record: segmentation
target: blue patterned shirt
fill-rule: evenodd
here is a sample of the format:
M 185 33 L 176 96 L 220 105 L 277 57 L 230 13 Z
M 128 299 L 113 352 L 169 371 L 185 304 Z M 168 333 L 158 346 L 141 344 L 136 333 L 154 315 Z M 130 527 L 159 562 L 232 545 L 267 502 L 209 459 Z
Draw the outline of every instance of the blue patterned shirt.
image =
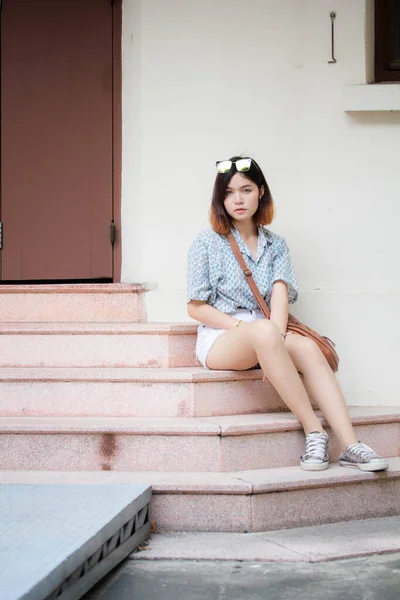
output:
M 210 228 L 201 232 L 194 240 L 189 250 L 188 257 L 187 302 L 191 300 L 205 301 L 217 309 L 225 313 L 233 312 L 239 308 L 254 309 L 258 306 L 244 275 L 227 239 Z M 290 258 L 289 250 L 285 239 L 263 227 L 258 226 L 258 244 L 256 261 L 236 229 L 232 230 L 248 268 L 252 271 L 253 277 L 262 295 L 270 307 L 272 287 L 275 281 L 282 280 L 288 285 L 288 302 L 293 303 L 297 300 L 298 288 Z

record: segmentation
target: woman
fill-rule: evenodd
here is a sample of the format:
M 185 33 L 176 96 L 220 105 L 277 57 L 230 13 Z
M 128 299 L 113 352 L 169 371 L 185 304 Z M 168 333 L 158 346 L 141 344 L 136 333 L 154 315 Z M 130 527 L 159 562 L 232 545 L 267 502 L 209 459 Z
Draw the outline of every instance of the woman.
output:
M 343 449 L 339 458 L 339 464 L 367 471 L 386 470 L 389 463 L 356 438 L 340 387 L 324 356 L 313 341 L 300 335 L 286 333 L 288 314 L 288 304 L 296 301 L 298 293 L 287 244 L 283 238 L 265 228 L 273 220 L 274 204 L 267 182 L 258 164 L 252 158 L 236 156 L 218 163 L 210 213 L 211 228 L 200 233 L 191 246 L 188 257 L 188 315 L 199 322 L 196 350 L 197 358 L 205 368 L 223 370 L 245 370 L 260 365 L 265 379 L 270 381 L 288 407 L 302 423 L 306 437 L 305 452 L 299 462 L 304 470 L 323 470 L 328 468 L 328 437 L 312 408 L 310 397 L 314 399 L 339 440 Z M 271 319 L 264 318 L 225 236 L 229 231 L 233 233 L 248 267 L 251 271 L 258 287 L 270 308 Z M 299 375 L 299 371 L 303 376 L 304 384 Z

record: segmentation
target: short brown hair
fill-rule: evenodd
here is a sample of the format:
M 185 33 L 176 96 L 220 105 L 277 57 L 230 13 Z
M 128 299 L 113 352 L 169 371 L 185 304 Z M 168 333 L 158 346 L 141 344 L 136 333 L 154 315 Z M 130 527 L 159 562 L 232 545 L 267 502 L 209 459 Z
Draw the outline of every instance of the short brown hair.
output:
M 218 173 L 214 184 L 210 214 L 210 222 L 214 231 L 222 235 L 227 235 L 231 229 L 233 220 L 227 212 L 224 205 L 224 201 L 226 196 L 226 189 L 233 175 L 238 172 L 234 163 L 234 161 L 241 159 L 241 156 L 235 156 L 230 159 L 232 163 L 231 169 L 226 173 Z M 264 186 L 264 194 L 260 199 L 258 208 L 253 217 L 254 225 L 267 225 L 271 223 L 274 217 L 275 209 L 273 199 L 268 185 L 264 175 L 261 169 L 256 162 L 252 159 L 250 169 L 242 174 L 256 184 L 260 190 Z

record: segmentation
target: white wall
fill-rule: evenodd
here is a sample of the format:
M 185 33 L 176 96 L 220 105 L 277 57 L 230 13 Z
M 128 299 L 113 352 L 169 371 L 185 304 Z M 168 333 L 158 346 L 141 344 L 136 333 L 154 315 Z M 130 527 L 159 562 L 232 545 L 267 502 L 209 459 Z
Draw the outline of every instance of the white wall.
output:
M 342 360 L 339 378 L 351 404 L 400 404 L 400 395 L 397 375 L 400 334 L 398 309 L 400 280 L 398 228 L 400 193 L 399 147 L 400 137 L 400 112 L 348 114 L 342 108 L 343 86 L 366 82 L 365 49 L 365 0 L 147 0 L 123 0 L 123 281 L 150 282 L 157 288 L 146 295 L 149 320 L 187 321 L 185 299 L 186 253 L 191 240 L 206 225 L 214 174 L 214 161 L 244 152 L 256 158 L 264 169 L 277 205 L 277 217 L 271 228 L 287 238 L 301 290 L 300 299 L 292 312 L 336 340 Z M 336 10 L 336 64 L 330 64 L 330 10 Z

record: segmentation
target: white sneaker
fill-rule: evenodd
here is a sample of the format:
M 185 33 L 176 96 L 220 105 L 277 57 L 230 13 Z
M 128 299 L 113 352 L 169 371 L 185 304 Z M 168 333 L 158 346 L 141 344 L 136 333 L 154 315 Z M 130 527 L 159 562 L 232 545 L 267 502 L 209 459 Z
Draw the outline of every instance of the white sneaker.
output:
M 345 451 L 340 454 L 339 459 L 340 465 L 346 467 L 357 468 L 363 471 L 374 471 L 385 470 L 389 468 L 388 462 L 383 458 L 379 456 L 368 446 L 360 442 L 348 446 Z
M 300 460 L 300 465 L 303 470 L 312 471 L 318 471 L 327 469 L 329 465 L 329 459 L 327 450 L 329 438 L 326 432 L 317 432 L 312 432 L 306 435 L 306 448 L 305 453 Z

